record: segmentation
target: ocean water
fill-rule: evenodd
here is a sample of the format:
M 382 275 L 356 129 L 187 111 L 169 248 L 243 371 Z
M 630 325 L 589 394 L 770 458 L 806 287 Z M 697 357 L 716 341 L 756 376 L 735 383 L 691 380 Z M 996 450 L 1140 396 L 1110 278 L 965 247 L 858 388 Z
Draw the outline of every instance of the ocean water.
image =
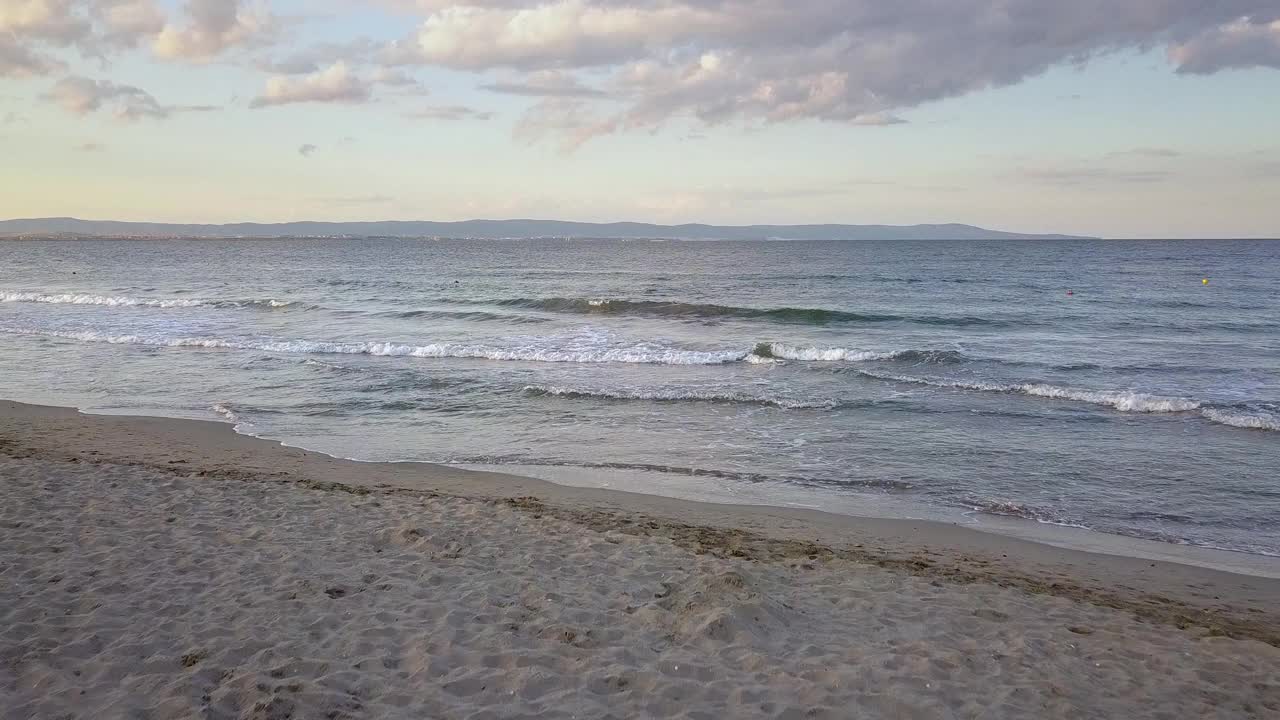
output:
M 0 397 L 96 410 L 227 420 L 240 430 L 344 457 L 541 469 L 544 475 L 615 477 L 614 487 L 660 493 L 711 487 L 719 498 L 881 510 L 943 518 L 1005 515 L 1148 539 L 1265 554 L 1280 554 L 1280 241 L 749 242 L 321 240 L 0 241 Z

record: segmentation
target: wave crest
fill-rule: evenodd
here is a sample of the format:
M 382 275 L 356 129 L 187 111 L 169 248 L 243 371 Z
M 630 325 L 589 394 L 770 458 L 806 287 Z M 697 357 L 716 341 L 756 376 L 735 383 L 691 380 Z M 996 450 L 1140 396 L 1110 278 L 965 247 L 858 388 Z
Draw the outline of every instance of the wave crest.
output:
M 756 344 L 751 354 L 759 358 L 817 362 L 850 362 L 897 361 L 915 364 L 957 364 L 967 362 L 971 359 L 958 351 L 942 350 L 867 351 L 836 347 L 800 347 L 776 342 Z
M 214 300 L 183 298 L 156 298 L 121 296 L 110 296 L 81 293 L 0 292 L 0 302 L 85 305 L 119 307 L 191 308 L 196 307 L 223 308 L 253 308 L 269 310 L 304 307 L 309 308 L 313 307 L 298 302 L 273 299 Z
M 834 409 L 840 405 L 834 401 L 814 401 L 775 397 L 761 397 L 731 392 L 673 388 L 660 388 L 625 390 L 599 390 L 554 386 L 532 385 L 524 387 L 524 392 L 536 396 L 558 397 L 574 399 L 669 402 L 696 401 L 716 403 L 755 404 L 788 409 Z
M 854 312 L 830 309 L 793 307 L 763 308 L 684 302 L 593 298 L 552 297 L 548 298 L 516 298 L 479 301 L 465 301 L 466 303 L 521 308 L 568 314 L 640 315 L 689 319 L 740 319 L 763 320 L 784 323 L 822 325 L 848 323 L 871 323 L 908 322 L 936 325 L 967 326 L 976 325 L 1003 325 L 1001 321 L 976 317 L 919 316 Z M 446 298 L 445 302 L 457 302 Z
M 1037 507 L 1027 504 L 1010 501 L 990 501 L 980 500 L 971 502 L 972 509 L 978 512 L 994 515 L 1022 518 L 1040 523 L 1069 527 L 1088 529 L 1086 526 L 1073 521 L 1045 508 Z
M 240 424 L 240 416 L 226 403 L 216 403 L 209 407 L 214 412 L 224 418 L 229 422 L 233 424 Z
M 1262 411 L 1245 412 L 1220 408 L 1207 408 L 1202 411 L 1202 415 L 1213 422 L 1238 428 L 1273 431 L 1280 431 L 1280 416 Z
M 237 339 L 190 337 L 172 337 L 160 335 L 113 335 L 89 331 L 61 331 L 8 328 L 0 331 L 11 334 L 51 337 L 81 341 L 166 347 L 249 350 L 295 354 L 337 354 L 427 358 L 484 359 L 502 361 L 577 363 L 616 363 L 682 365 L 712 365 L 741 361 L 745 354 L 740 352 L 686 350 L 648 344 L 617 348 L 559 349 L 528 346 L 518 347 L 500 347 L 476 344 L 442 343 L 411 345 L 387 342 L 342 342 L 255 338 Z
M 1070 400 L 1111 407 L 1122 412 L 1161 413 L 1194 411 L 1202 407 L 1202 403 L 1189 399 L 1155 395 L 1132 391 L 1099 391 L 1069 388 L 1040 383 L 1021 383 L 1005 384 L 926 378 L 888 374 L 862 370 L 857 372 L 863 376 L 886 381 L 942 388 L 1025 395 L 1045 398 Z

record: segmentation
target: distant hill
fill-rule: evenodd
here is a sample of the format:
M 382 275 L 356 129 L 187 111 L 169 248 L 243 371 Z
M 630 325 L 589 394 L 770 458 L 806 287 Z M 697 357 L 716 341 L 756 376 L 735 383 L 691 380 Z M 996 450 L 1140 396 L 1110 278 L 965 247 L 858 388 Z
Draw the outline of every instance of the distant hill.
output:
M 776 225 L 720 226 L 702 224 L 662 225 L 629 222 L 591 223 L 548 220 L 472 220 L 456 222 L 411 221 L 254 223 L 212 224 L 179 224 L 84 220 L 73 218 L 37 218 L 31 219 L 0 220 L 0 236 L 40 236 L 63 235 L 93 237 L 197 237 L 201 238 L 256 237 L 415 237 L 482 238 L 489 239 L 547 237 L 715 240 L 902 240 L 1065 239 L 1079 236 L 1009 233 L 960 224 L 912 225 L 908 226 L 824 224 L 820 225 Z

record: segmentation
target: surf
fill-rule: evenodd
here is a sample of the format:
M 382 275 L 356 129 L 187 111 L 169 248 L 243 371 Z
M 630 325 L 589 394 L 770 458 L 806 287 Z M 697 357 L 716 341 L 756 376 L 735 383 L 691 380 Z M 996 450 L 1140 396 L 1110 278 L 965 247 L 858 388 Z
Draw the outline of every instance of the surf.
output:
M 0 303 L 26 303 L 64 305 L 80 305 L 114 307 L 146 307 L 167 309 L 180 308 L 245 308 L 271 310 L 311 307 L 303 303 L 272 298 L 219 300 L 187 298 L 161 298 L 105 295 L 82 293 L 6 292 L 0 292 Z

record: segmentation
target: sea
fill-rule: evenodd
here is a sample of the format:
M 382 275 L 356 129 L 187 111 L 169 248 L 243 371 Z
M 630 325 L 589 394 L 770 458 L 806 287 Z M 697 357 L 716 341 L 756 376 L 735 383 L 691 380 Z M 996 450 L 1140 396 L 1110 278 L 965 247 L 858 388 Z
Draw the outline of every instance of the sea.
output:
M 815 508 L 847 513 L 985 523 L 1009 518 L 1103 534 L 1273 556 L 1280 555 L 1280 242 L 1032 240 L 977 241 L 701 242 L 628 240 L 305 239 L 65 240 L 0 242 L 0 397 L 107 412 L 219 420 L 247 433 L 359 461 L 422 461 L 515 472 L 564 482 L 715 501 Z

